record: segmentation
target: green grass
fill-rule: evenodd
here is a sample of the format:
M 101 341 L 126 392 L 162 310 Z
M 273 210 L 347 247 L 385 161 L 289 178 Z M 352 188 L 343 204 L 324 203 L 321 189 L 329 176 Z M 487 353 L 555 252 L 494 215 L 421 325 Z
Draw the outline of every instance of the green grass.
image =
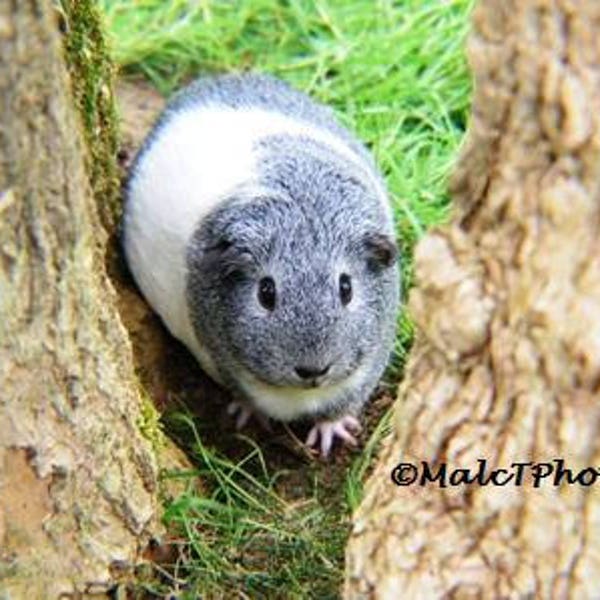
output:
M 303 489 L 291 494 L 285 471 L 274 473 L 258 445 L 251 439 L 240 435 L 236 441 L 246 448 L 241 458 L 233 461 L 205 443 L 200 424 L 189 413 L 178 411 L 167 417 L 169 431 L 184 447 L 196 466 L 193 471 L 165 473 L 163 477 L 190 482 L 189 490 L 167 503 L 163 520 L 174 537 L 171 541 L 178 550 L 178 559 L 161 571 L 163 577 L 151 577 L 135 591 L 163 598 L 167 593 L 180 600 L 192 600 L 200 597 L 299 598 L 337 598 L 343 575 L 344 548 L 350 527 L 350 515 L 360 502 L 364 478 L 381 439 L 391 428 L 391 410 L 381 419 L 360 456 L 347 470 L 325 484 L 321 466 L 312 469 L 309 476 L 301 478 Z M 202 481 L 204 492 L 200 495 L 193 484 Z M 280 481 L 284 481 L 285 493 L 281 491 Z
M 387 180 L 394 207 L 402 253 L 405 291 L 412 281 L 412 248 L 425 231 L 447 219 L 450 207 L 445 182 L 464 132 L 470 99 L 470 83 L 462 50 L 472 0 L 245 0 L 173 0 L 100 0 L 110 35 L 113 54 L 124 75 L 144 76 L 166 95 L 199 74 L 250 69 L 273 73 L 334 108 L 342 121 L 371 148 Z M 336 597 L 343 573 L 343 549 L 350 511 L 360 502 L 362 484 L 378 442 L 389 427 L 389 419 L 381 423 L 359 460 L 350 467 L 334 497 L 320 488 L 323 469 L 315 472 L 314 481 L 298 505 L 282 499 L 258 448 L 251 448 L 243 462 L 233 462 L 204 447 L 193 422 L 186 422 L 192 434 L 192 451 L 199 465 L 197 474 L 209 485 L 209 496 L 187 493 L 167 507 L 166 519 L 179 528 L 188 561 L 177 570 L 193 590 L 218 596 L 232 590 L 245 591 L 249 597 Z M 391 386 L 398 382 L 413 333 L 408 318 L 400 316 L 395 357 L 386 379 Z
M 201 594 L 210 597 L 236 597 L 242 593 L 251 598 L 279 597 L 292 598 L 333 598 L 342 578 L 343 547 L 347 536 L 348 518 L 341 519 L 338 511 L 328 510 L 317 481 L 307 496 L 294 500 L 284 500 L 277 490 L 277 482 L 282 473 L 271 475 L 260 448 L 249 438 L 243 438 L 248 450 L 239 461 L 231 461 L 205 445 L 194 420 L 181 412 L 170 419 L 170 431 L 183 435 L 189 454 L 196 460 L 197 470 L 186 474 L 174 473 L 173 477 L 199 478 L 207 488 L 206 494 L 201 496 L 195 490 L 183 494 L 169 504 L 163 517 L 170 530 L 179 532 L 178 544 L 181 560 L 171 570 L 172 580 L 168 576 L 162 586 L 156 584 L 153 591 L 158 595 L 174 589 L 173 580 L 186 581 L 179 599 L 198 598 Z

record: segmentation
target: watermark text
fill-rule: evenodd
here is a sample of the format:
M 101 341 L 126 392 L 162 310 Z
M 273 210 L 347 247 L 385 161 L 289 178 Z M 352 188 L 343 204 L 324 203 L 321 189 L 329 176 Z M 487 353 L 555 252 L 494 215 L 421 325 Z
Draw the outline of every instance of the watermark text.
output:
M 600 467 L 589 467 L 578 470 L 566 467 L 564 459 L 557 458 L 547 462 L 513 462 L 505 468 L 488 468 L 487 459 L 477 459 L 477 465 L 472 468 L 453 468 L 444 462 L 432 465 L 425 461 L 415 462 L 400 462 L 391 471 L 391 481 L 398 486 L 417 486 L 436 485 L 441 488 L 465 485 L 494 486 L 517 486 L 530 485 L 534 488 L 549 486 L 572 485 L 593 486 L 600 477 Z

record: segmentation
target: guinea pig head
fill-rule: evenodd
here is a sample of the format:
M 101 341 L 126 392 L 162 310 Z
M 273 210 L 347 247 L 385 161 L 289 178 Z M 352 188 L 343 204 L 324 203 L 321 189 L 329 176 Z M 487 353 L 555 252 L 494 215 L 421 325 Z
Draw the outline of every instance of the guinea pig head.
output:
M 200 225 L 188 249 L 187 296 L 191 319 L 198 337 L 204 341 L 233 377 L 242 370 L 264 383 L 273 386 L 305 388 L 335 385 L 352 376 L 381 345 L 390 310 L 394 311 L 398 293 L 397 250 L 393 238 L 376 227 L 376 219 L 367 213 L 370 203 L 347 204 L 342 212 L 322 209 L 317 202 L 301 202 L 275 191 L 263 190 L 252 194 L 237 196 L 226 202 Z

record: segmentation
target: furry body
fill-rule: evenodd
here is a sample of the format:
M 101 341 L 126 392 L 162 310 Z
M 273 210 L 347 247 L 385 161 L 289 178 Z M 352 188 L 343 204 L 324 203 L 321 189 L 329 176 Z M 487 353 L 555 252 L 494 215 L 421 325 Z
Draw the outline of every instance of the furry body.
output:
M 334 119 L 332 112 L 273 78 L 255 75 L 233 75 L 197 80 L 169 103 L 135 160 L 127 187 L 124 226 L 124 245 L 128 263 L 140 289 L 173 334 L 186 344 L 210 376 L 267 416 L 286 421 L 306 416 L 329 419 L 358 413 L 383 372 L 393 343 L 399 288 L 392 217 L 384 184 L 367 150 Z M 260 302 L 260 286 L 272 281 L 274 304 L 265 308 Z M 351 300 L 340 302 L 344 280 L 351 289 Z

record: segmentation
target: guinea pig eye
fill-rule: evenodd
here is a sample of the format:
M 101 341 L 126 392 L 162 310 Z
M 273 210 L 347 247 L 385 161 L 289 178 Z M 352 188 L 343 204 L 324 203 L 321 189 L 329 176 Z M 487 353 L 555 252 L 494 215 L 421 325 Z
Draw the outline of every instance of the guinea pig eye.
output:
M 261 305 L 265 308 L 272 311 L 275 307 L 276 296 L 275 283 L 271 277 L 264 277 L 259 281 L 258 288 L 258 298 Z
M 351 279 L 349 275 L 345 273 L 340 275 L 339 282 L 339 293 L 342 304 L 345 305 L 349 304 L 352 298 L 352 286 Z

